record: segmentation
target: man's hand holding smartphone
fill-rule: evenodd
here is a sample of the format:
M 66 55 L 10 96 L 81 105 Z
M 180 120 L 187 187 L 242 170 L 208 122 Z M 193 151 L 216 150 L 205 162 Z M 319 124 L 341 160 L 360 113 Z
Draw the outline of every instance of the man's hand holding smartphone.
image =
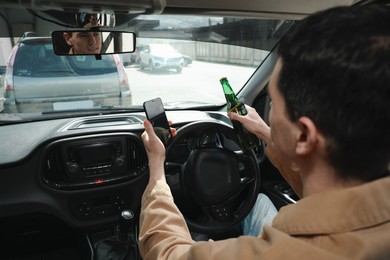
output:
M 165 146 L 169 143 L 170 139 L 175 135 L 171 133 L 170 125 L 167 119 L 164 108 L 161 98 L 158 98 L 160 97 L 150 100 L 144 102 L 143 105 L 147 118 L 151 123 L 153 126 L 154 130 L 156 134 Z

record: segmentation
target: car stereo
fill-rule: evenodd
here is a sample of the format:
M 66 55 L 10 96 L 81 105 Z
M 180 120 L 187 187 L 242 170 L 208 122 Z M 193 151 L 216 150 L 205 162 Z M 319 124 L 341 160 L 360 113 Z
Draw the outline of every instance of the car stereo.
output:
M 100 143 L 84 144 L 66 147 L 66 160 L 67 170 L 69 174 L 75 174 L 80 173 L 86 176 L 91 176 L 111 174 L 124 166 L 126 160 L 121 141 L 112 141 L 110 142 Z
M 44 162 L 43 180 L 50 186 L 61 189 L 72 189 L 106 184 L 130 179 L 140 175 L 147 169 L 147 159 L 146 154 L 138 139 L 134 138 L 130 135 L 105 135 L 100 137 L 96 136 L 89 138 L 71 138 L 54 142 L 49 145 L 47 149 L 46 158 Z

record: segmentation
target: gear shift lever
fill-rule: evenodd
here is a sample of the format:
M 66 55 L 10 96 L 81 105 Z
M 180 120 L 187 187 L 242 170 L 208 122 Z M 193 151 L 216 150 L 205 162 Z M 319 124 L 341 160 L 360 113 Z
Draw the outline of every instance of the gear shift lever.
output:
M 140 259 L 138 248 L 136 240 L 136 229 L 134 224 L 135 218 L 134 212 L 130 210 L 123 210 L 120 215 L 119 220 L 119 224 L 115 228 L 115 234 L 105 239 L 98 241 L 95 245 L 95 249 L 96 255 L 94 259 L 97 260 L 125 260 Z
M 133 226 L 134 222 L 134 213 L 130 210 L 123 210 L 121 213 L 118 227 L 117 228 L 117 236 L 118 240 L 123 242 L 128 240 L 129 232 Z

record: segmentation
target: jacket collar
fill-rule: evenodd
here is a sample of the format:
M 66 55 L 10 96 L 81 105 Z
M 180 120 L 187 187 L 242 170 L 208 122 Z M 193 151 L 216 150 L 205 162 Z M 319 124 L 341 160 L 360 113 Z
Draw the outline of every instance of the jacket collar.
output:
M 361 185 L 349 188 L 322 192 L 302 199 L 295 204 L 289 205 L 282 208 L 274 220 L 272 226 L 291 235 L 306 235 L 327 234 L 345 232 L 361 229 L 376 225 L 390 221 L 390 177 L 386 177 L 381 179 Z

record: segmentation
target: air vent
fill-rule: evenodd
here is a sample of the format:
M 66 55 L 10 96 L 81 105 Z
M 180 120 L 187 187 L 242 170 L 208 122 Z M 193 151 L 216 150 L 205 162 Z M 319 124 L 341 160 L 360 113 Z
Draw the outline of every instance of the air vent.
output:
M 66 171 L 64 165 L 63 159 L 61 155 L 61 148 L 59 145 L 52 147 L 48 153 L 46 159 L 43 163 L 43 180 L 50 186 L 60 188 L 67 184 L 65 183 L 66 177 Z
M 140 174 L 146 169 L 147 163 L 147 157 L 144 151 L 139 144 L 139 143 L 134 140 L 129 139 L 128 142 L 128 158 L 129 158 L 128 162 L 128 166 L 135 175 L 139 175 Z
M 62 131 L 80 129 L 94 128 L 101 127 L 107 127 L 124 125 L 141 124 L 143 123 L 143 119 L 136 116 L 122 116 L 120 117 L 117 116 L 113 117 L 102 117 L 83 119 L 72 122 L 71 124 L 62 129 Z

